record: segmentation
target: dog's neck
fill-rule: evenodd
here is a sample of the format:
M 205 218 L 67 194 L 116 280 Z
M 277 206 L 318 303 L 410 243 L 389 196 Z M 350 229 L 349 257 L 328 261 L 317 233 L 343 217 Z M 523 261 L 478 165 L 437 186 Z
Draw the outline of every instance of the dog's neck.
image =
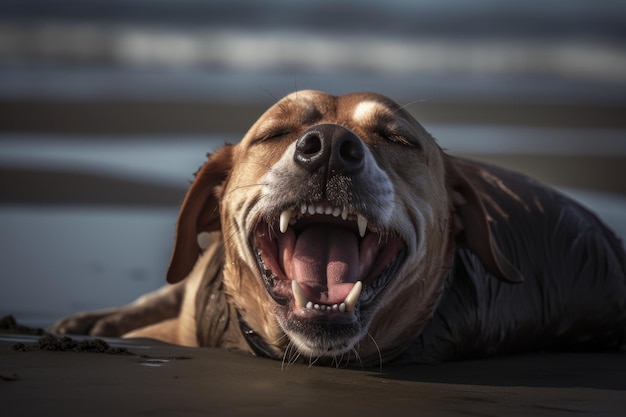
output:
M 254 348 L 247 340 L 243 326 L 240 322 L 240 314 L 230 301 L 224 290 L 224 284 L 223 280 L 224 274 L 224 247 L 222 237 L 218 236 L 210 246 L 204 252 L 201 256 L 208 258 L 207 265 L 202 273 L 203 275 L 196 294 L 195 307 L 196 333 L 198 345 L 208 347 L 221 347 L 238 351 L 253 352 Z
M 255 332 L 245 321 L 241 316 L 241 314 L 237 314 L 238 318 L 239 326 L 241 333 L 243 337 L 246 341 L 249 347 L 255 355 L 268 358 L 277 359 L 279 358 L 276 353 L 265 341 L 262 336 Z
M 239 311 L 230 303 L 224 291 L 223 278 L 223 265 L 217 269 L 207 268 L 201 283 L 203 290 L 197 292 L 198 296 L 196 300 L 197 337 L 199 346 L 226 347 L 232 350 L 247 352 L 263 357 L 272 358 L 277 358 L 277 353 L 265 341 L 262 336 L 253 330 L 244 319 Z

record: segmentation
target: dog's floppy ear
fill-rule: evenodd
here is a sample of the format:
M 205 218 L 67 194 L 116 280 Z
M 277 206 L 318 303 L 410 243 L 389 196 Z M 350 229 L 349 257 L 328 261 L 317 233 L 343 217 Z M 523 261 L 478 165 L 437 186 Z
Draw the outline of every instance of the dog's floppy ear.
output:
M 488 215 L 475 187 L 469 181 L 472 175 L 471 167 L 453 157 L 447 156 L 445 160 L 448 191 L 454 207 L 454 224 L 457 241 L 477 255 L 488 272 L 501 280 L 512 283 L 520 283 L 524 280 L 522 275 L 517 268 L 512 265 L 499 249 L 489 227 Z
M 177 224 L 175 244 L 167 273 L 167 282 L 172 283 L 179 282 L 189 274 L 194 266 L 201 251 L 199 233 L 202 238 L 208 232 L 220 230 L 220 221 L 219 198 L 218 193 L 229 174 L 232 166 L 232 156 L 234 148 L 232 145 L 226 145 L 217 152 L 208 155 L 209 159 L 199 170 L 185 197 L 180 210 Z

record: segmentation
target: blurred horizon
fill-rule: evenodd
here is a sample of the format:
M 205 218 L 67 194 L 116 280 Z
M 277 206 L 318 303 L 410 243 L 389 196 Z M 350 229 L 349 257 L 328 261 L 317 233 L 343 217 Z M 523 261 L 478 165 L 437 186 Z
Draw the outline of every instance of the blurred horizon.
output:
M 626 85 L 625 3 L 603 0 L 501 2 L 493 0 L 450 1 L 388 1 L 358 0 L 292 2 L 285 0 L 258 2 L 247 0 L 197 1 L 91 0 L 5 1 L 0 6 L 0 98 L 97 99 L 101 98 L 194 100 L 267 101 L 297 89 L 320 88 L 338 94 L 358 90 L 375 90 L 398 100 L 488 100 L 625 105 L 624 89 Z

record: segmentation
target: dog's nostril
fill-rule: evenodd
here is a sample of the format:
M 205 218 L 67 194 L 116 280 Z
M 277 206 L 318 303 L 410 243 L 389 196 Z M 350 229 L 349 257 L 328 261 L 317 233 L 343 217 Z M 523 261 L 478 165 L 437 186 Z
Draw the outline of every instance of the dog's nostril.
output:
M 365 149 L 363 144 L 359 138 L 351 132 L 346 132 L 337 138 L 332 150 L 330 158 L 329 167 L 333 172 L 350 173 L 354 173 L 360 170 L 364 166 L 365 153 Z
M 315 172 L 324 167 L 328 159 L 328 152 L 330 147 L 325 141 L 325 136 L 317 130 L 311 130 L 298 139 L 296 143 L 296 147 L 294 155 L 295 162 L 312 173 Z
M 345 140 L 340 147 L 339 154 L 341 159 L 348 163 L 358 163 L 363 160 L 364 156 L 364 151 L 363 147 L 360 143 L 353 140 Z
M 318 154 L 322 149 L 322 142 L 320 137 L 317 132 L 311 132 L 303 137 L 302 139 L 297 142 L 296 147 L 296 151 L 304 155 L 311 156 Z

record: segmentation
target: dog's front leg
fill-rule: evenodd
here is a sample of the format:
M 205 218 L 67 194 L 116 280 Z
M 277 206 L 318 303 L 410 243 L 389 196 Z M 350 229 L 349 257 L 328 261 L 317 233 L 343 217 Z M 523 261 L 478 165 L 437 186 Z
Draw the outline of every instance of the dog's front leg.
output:
M 72 334 L 88 334 L 93 336 L 112 337 L 119 337 L 131 331 L 176 317 L 179 313 L 185 289 L 182 284 L 168 285 L 142 296 L 132 303 L 125 306 L 96 311 L 82 313 L 60 319 L 50 328 L 51 333 Z

